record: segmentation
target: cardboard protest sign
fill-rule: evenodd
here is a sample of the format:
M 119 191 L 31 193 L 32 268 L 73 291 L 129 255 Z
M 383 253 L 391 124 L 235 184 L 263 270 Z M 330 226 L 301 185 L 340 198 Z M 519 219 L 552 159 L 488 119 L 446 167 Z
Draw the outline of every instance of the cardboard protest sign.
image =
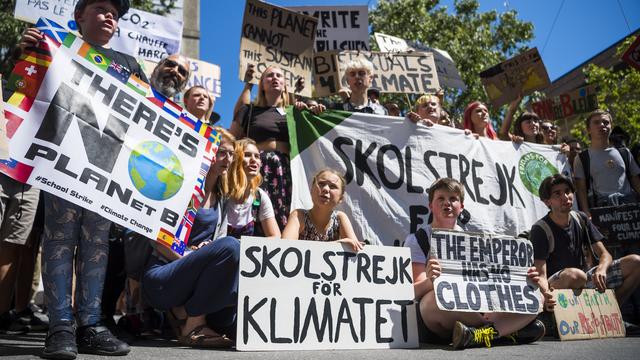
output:
M 627 243 L 640 241 L 640 204 L 635 203 L 633 204 L 626 204 L 618 206 L 593 208 L 591 209 L 592 221 L 610 242 L 614 242 Z
M 112 48 L 135 57 L 157 62 L 168 55 L 179 52 L 182 38 L 182 20 L 162 16 L 132 8 L 118 20 L 118 28 L 110 42 Z M 48 18 L 61 25 L 68 30 L 77 32 L 78 28 L 74 20 L 74 10 L 76 1 L 48 1 L 16 0 L 16 6 L 14 14 L 15 18 L 32 23 L 36 22 L 40 18 Z
M 9 156 L 9 141 L 7 136 L 7 132 L 6 121 L 4 114 L 4 103 L 3 99 L 2 86 L 0 86 L 0 159 L 6 160 Z M 2 76 L 0 73 L 0 85 L 2 82 Z
M 0 170 L 16 180 L 27 183 L 94 212 L 114 222 L 170 247 L 178 254 L 182 254 L 198 207 L 203 198 L 204 180 L 219 144 L 219 135 L 212 129 L 182 110 L 179 106 L 151 90 L 149 86 L 82 40 L 62 30 L 44 30 L 45 38 L 33 51 L 24 52 L 8 80 L 9 99 L 4 113 L 15 132 L 11 138 L 9 161 L 0 162 Z M 63 29 L 53 22 L 41 20 L 35 26 L 47 23 L 58 29 Z
M 318 19 L 318 26 L 316 31 L 315 46 L 315 51 L 319 52 L 337 50 L 358 50 L 369 51 L 368 14 L 368 9 L 366 5 L 360 5 L 356 6 L 305 6 L 291 7 L 287 8 Z
M 487 94 L 493 106 L 498 107 L 516 99 L 520 93 L 524 96 L 530 94 L 535 91 L 543 89 L 550 84 L 550 80 L 537 48 L 532 48 L 523 53 L 485 70 L 480 73 L 481 80 Z
M 253 80 L 254 85 L 258 83 L 260 75 L 270 66 L 276 66 L 283 70 L 286 85 L 289 92 L 294 92 L 296 80 L 300 77 L 304 78 L 306 85 L 301 94 L 305 96 L 311 96 L 311 91 L 314 41 L 318 20 L 312 17 L 256 0 L 247 0 L 244 13 L 240 45 L 240 59 L 239 78 L 243 81 L 245 72 L 249 64 L 255 65 L 256 73 Z
M 579 295 L 574 294 L 574 290 L 566 289 L 558 289 L 553 292 L 557 303 L 553 309 L 559 336 L 562 341 L 569 340 L 592 339 L 604 338 L 625 337 L 625 328 L 618 304 L 613 290 L 609 289 L 602 293 L 592 289 L 583 289 Z
M 526 239 L 484 234 L 474 234 L 452 231 L 437 230 L 431 234 L 431 255 L 438 259 L 443 273 L 433 282 L 437 304 L 441 310 L 471 312 L 506 312 L 526 314 L 536 314 L 542 311 L 541 295 L 537 286 L 527 276 L 528 267 L 533 266 L 533 247 L 530 241 Z
M 317 53 L 314 58 L 314 65 L 315 95 L 319 97 L 335 94 L 342 87 L 348 87 L 344 75 L 346 67 L 350 61 L 360 58 L 370 61 L 373 65 L 373 74 L 372 87 L 377 88 L 383 93 L 433 93 L 440 89 L 440 86 L 432 53 L 413 52 L 409 53 L 396 53 L 366 52 L 345 51 L 340 53 L 334 52 Z
M 285 350 L 417 348 L 418 340 L 410 253 L 408 248 L 388 248 L 367 246 L 356 254 L 340 243 L 328 242 L 277 240 L 243 236 L 240 247 L 240 276 L 238 290 L 238 312 L 236 346 L 238 350 Z
M 552 120 L 556 120 L 570 117 L 579 114 L 591 112 L 598 108 L 597 95 L 595 86 L 589 85 L 551 98 L 544 99 L 531 104 L 532 110 L 543 119 Z
M 530 229 L 534 223 L 548 213 L 548 207 L 539 199 L 538 188 L 544 178 L 567 170 L 566 157 L 550 146 L 526 142 L 519 145 L 508 142 L 466 136 L 462 130 L 439 125 L 431 127 L 417 126 L 404 118 L 337 111 L 327 111 L 318 116 L 308 112 L 293 112 L 288 119 L 292 181 L 292 209 L 312 208 L 309 186 L 314 174 L 322 168 L 329 167 L 346 174 L 346 192 L 341 206 L 351 221 L 358 238 L 368 240 L 371 244 L 401 245 L 408 234 L 413 233 L 423 224 L 428 223 L 431 212 L 428 207 L 428 188 L 436 180 L 443 177 L 455 178 L 465 185 L 465 209 L 469 213 L 466 229 L 470 231 L 505 234 L 518 234 Z
M 637 36 L 635 40 L 625 52 L 622 57 L 622 60 L 640 71 L 640 36 Z
M 407 52 L 414 51 L 429 52 L 433 53 L 435 63 L 439 81 L 441 86 L 460 89 L 464 90 L 466 87 L 456 67 L 455 63 L 447 51 L 429 47 L 415 41 L 407 41 L 404 39 L 393 36 L 380 33 L 375 33 L 374 35 L 381 52 Z

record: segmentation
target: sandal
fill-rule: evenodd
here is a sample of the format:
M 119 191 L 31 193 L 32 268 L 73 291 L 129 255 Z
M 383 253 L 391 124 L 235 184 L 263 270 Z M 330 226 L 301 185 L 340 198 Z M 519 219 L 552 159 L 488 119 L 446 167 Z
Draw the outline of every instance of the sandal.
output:
M 181 336 L 182 332 L 182 327 L 186 324 L 187 318 L 180 318 L 174 313 L 173 309 L 169 309 L 167 312 L 167 318 L 173 331 L 175 335 L 178 340 Z
M 230 348 L 234 345 L 234 341 L 230 339 L 225 335 L 208 335 L 201 332 L 205 329 L 208 329 L 207 325 L 203 324 L 196 327 L 185 336 L 178 336 L 178 343 L 184 346 L 206 348 Z

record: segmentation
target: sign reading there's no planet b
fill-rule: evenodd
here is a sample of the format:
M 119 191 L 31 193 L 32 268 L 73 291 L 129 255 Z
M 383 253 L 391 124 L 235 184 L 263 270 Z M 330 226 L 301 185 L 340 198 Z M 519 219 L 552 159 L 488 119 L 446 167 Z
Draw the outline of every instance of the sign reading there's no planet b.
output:
M 418 344 L 417 326 L 410 252 L 408 248 L 368 246 L 355 254 L 348 246 L 333 242 L 278 240 L 253 237 L 242 237 L 240 248 L 240 275 L 238 291 L 238 312 L 236 345 L 238 350 L 295 350 L 417 348 Z
M 498 235 L 476 234 L 439 230 L 433 232 L 431 239 L 431 255 L 437 258 L 443 271 L 434 283 L 437 304 L 440 309 L 448 311 L 477 312 L 504 312 L 528 314 L 536 314 L 542 310 L 541 294 L 537 286 L 527 276 L 528 267 L 533 266 L 533 246 L 529 240 Z
M 480 77 L 483 85 L 492 105 L 496 107 L 506 104 L 516 99 L 520 93 L 524 96 L 545 88 L 550 84 L 550 80 L 542 59 L 536 47 L 514 57 L 481 72 Z

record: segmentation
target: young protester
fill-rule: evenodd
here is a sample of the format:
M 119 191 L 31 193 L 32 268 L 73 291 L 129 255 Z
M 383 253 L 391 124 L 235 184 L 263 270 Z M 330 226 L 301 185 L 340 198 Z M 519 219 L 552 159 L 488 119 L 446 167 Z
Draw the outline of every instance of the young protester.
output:
M 626 148 L 614 148 L 609 141 L 613 120 L 611 114 L 602 110 L 595 110 L 587 116 L 586 121 L 587 131 L 591 140 L 591 144 L 587 150 L 583 151 L 574 160 L 574 172 L 579 208 L 590 217 L 590 208 L 601 206 L 614 206 L 622 204 L 638 202 L 640 198 L 640 168 L 631 155 L 630 151 Z
M 156 251 L 147 259 L 141 281 L 142 296 L 147 303 L 158 309 L 168 310 L 168 315 L 180 344 L 185 346 L 200 347 L 227 348 L 233 346 L 233 341 L 208 326 L 206 316 L 213 317 L 216 327 L 221 329 L 230 328 L 235 321 L 239 258 L 239 243 L 237 239 L 226 236 L 227 224 L 226 206 L 228 189 L 226 175 L 230 168 L 234 157 L 234 137 L 220 127 L 215 129 L 223 134 L 215 162 L 210 168 L 205 181 L 204 201 L 197 212 L 188 242 L 190 252 L 177 260 L 176 255 L 162 245 L 156 245 Z
M 449 178 L 440 178 L 429 187 L 429 205 L 433 218 L 432 223 L 414 234 L 409 234 L 403 245 L 411 249 L 412 267 L 416 299 L 419 299 L 419 314 L 425 327 L 427 341 L 443 344 L 452 343 L 454 349 L 482 346 L 490 347 L 499 337 L 509 338 L 512 342 L 520 344 L 534 342 L 544 336 L 545 326 L 532 315 L 507 313 L 481 313 L 446 311 L 439 309 L 437 305 L 433 283 L 441 273 L 442 269 L 437 259 L 429 256 L 429 241 L 433 229 L 462 230 L 456 223 L 458 218 L 464 207 L 464 187 L 459 181 Z M 527 275 L 536 283 L 538 279 L 538 273 L 531 267 Z
M 211 116 L 212 115 L 215 102 L 214 98 L 208 93 L 207 89 L 199 85 L 194 85 L 185 92 L 183 99 L 186 109 L 193 115 L 209 125 Z
M 447 112 L 442 107 L 442 93 L 437 93 L 435 94 L 427 94 L 423 95 L 416 100 L 415 107 L 415 111 L 410 111 L 406 116 L 415 123 L 421 121 L 428 126 L 435 124 L 452 127 L 456 127 L 454 122 L 450 118 Z
M 573 177 L 574 176 L 573 171 L 573 167 L 575 160 L 576 156 L 582 151 L 582 146 L 580 142 L 576 139 L 570 138 L 572 139 L 567 139 L 565 143 L 569 146 L 569 151 L 567 155 L 568 163 L 570 170 L 571 177 Z
M 340 106 L 341 110 L 374 114 L 381 115 L 387 115 L 387 110 L 378 102 L 371 99 L 368 95 L 373 78 L 372 79 L 373 66 L 371 62 L 365 59 L 357 59 L 349 62 L 346 66 L 344 76 L 348 85 L 348 89 L 340 89 L 339 93 L 345 102 Z M 373 93 L 377 91 L 379 95 L 379 90 L 375 89 Z
M 550 288 L 567 289 L 594 288 L 602 292 L 607 288 L 614 289 L 619 304 L 623 303 L 640 284 L 640 255 L 628 255 L 614 261 L 602 242 L 603 236 L 585 214 L 573 210 L 575 189 L 571 180 L 563 175 L 557 174 L 543 180 L 539 189 L 540 198 L 550 209 L 549 213 L 532 226 L 530 236 L 534 249 L 534 263 L 540 274 L 540 287 L 547 301 L 548 309 L 555 305 L 550 294 Z
M 509 134 L 510 140 L 519 143 L 523 142 L 538 143 L 540 144 L 544 142 L 543 136 L 540 130 L 540 120 L 537 114 L 530 112 L 523 112 L 516 120 L 513 134 Z
M 491 119 L 489 117 L 489 112 L 486 105 L 479 101 L 476 101 L 469 104 L 465 109 L 463 119 L 464 117 L 464 124 L 463 122 L 464 129 L 470 131 L 478 137 L 486 137 L 493 140 L 497 140 L 498 138 L 496 133 L 491 123 Z
M 282 238 L 295 240 L 300 239 L 318 241 L 335 241 L 347 244 L 355 251 L 361 250 L 364 246 L 357 239 L 350 221 L 344 212 L 335 210 L 336 206 L 341 203 L 344 197 L 346 182 L 343 176 L 335 170 L 327 168 L 317 172 L 313 178 L 310 190 L 313 204 L 311 210 L 298 209 L 293 211 L 290 216 L 287 225 L 282 234 Z
M 253 76 L 253 72 L 248 69 L 245 78 L 246 86 L 238 101 L 230 129 L 231 133 L 238 138 L 248 137 L 254 140 L 261 153 L 263 184 L 264 189 L 272 200 L 277 223 L 280 229 L 284 229 L 290 212 L 291 194 L 291 177 L 289 153 L 289 136 L 285 108 L 289 102 L 283 71 L 279 67 L 270 66 L 262 72 L 258 87 L 258 93 L 256 101 L 252 104 L 248 104 L 248 98 L 251 88 L 249 83 Z
M 261 163 L 260 154 L 255 142 L 248 138 L 235 142 L 235 160 L 228 175 L 230 187 L 229 200 L 227 205 L 228 223 L 227 234 L 239 239 L 243 236 L 253 236 L 280 237 L 281 233 L 276 222 L 272 204 L 267 193 L 259 187 L 262 182 L 262 177 L 260 173 Z
M 42 275 L 46 302 L 50 317 L 50 326 L 42 356 L 46 358 L 63 359 L 74 359 L 78 352 L 105 355 L 126 355 L 130 350 L 128 345 L 114 337 L 108 329 L 100 324 L 101 314 L 101 300 L 109 250 L 108 239 L 111 222 L 95 213 L 60 198 L 46 193 L 44 197 L 45 207 L 45 228 L 42 247 Z M 74 18 L 83 39 L 103 55 L 112 60 L 112 65 L 120 65 L 146 82 L 146 78 L 135 58 L 109 48 L 109 42 L 117 29 L 118 21 L 129 9 L 129 0 L 78 0 L 74 10 Z M 25 31 L 19 44 L 21 50 L 34 45 L 43 38 L 43 34 L 34 27 Z M 74 314 L 71 307 L 72 277 L 74 254 L 76 263 L 76 299 L 74 303 L 76 314 L 74 325 Z
M 540 129 L 542 133 L 543 137 L 543 143 L 549 145 L 553 145 L 557 144 L 557 136 L 558 126 L 552 122 L 548 120 L 542 120 L 540 124 Z

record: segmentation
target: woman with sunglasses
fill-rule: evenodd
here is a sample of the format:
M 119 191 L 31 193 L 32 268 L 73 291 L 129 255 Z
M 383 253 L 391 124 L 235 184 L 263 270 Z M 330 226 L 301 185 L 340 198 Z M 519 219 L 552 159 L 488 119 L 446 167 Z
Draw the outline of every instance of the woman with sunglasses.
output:
M 233 346 L 234 342 L 224 334 L 231 334 L 236 315 L 239 257 L 239 241 L 227 235 L 227 226 L 226 203 L 229 190 L 226 176 L 234 157 L 234 137 L 222 128 L 214 128 L 223 135 L 216 156 L 216 161 L 211 165 L 205 181 L 204 200 L 196 214 L 187 245 L 190 251 L 180 258 L 170 250 L 162 245 L 156 245 L 156 251 L 146 262 L 145 268 L 141 281 L 141 292 L 146 302 L 157 309 L 166 310 L 179 344 L 185 346 L 198 347 L 227 348 Z

